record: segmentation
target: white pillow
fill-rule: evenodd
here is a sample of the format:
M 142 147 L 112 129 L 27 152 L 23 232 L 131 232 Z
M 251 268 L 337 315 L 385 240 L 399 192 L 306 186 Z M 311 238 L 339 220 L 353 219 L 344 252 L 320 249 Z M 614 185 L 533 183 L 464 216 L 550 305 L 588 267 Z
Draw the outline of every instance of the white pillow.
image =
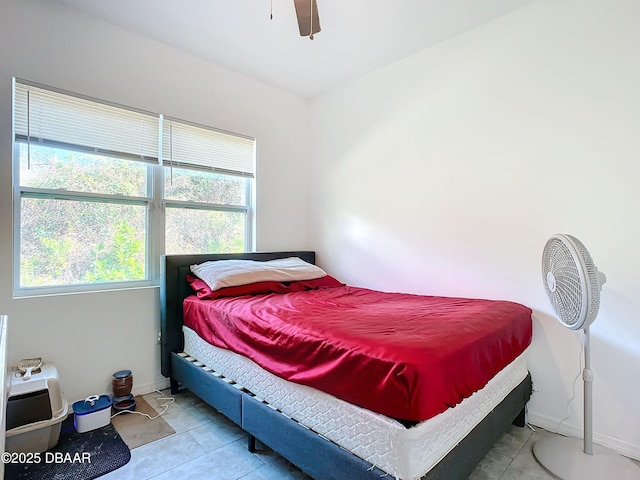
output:
M 266 261 L 240 260 L 228 260 L 210 261 L 190 266 L 191 272 L 208 284 L 212 291 L 227 287 L 243 285 L 264 281 L 274 281 L 285 282 L 317 279 L 327 275 L 325 271 L 318 267 L 304 261 L 297 257 L 288 258 Z

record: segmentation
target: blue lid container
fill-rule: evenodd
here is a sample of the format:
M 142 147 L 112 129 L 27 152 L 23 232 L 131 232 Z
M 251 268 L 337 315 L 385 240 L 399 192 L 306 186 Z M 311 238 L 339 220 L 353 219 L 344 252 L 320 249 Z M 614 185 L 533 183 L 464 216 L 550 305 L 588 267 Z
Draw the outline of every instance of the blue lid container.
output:
M 87 399 L 78 401 L 73 404 L 73 411 L 75 416 L 81 416 L 94 413 L 111 407 L 112 403 L 111 398 L 107 395 L 101 395 L 99 396 L 96 395 L 85 398 Z
M 77 432 L 82 433 L 108 425 L 111 419 L 111 408 L 112 402 L 109 396 L 105 395 L 94 395 L 82 400 L 74 403 L 72 407 L 74 414 L 74 425 Z

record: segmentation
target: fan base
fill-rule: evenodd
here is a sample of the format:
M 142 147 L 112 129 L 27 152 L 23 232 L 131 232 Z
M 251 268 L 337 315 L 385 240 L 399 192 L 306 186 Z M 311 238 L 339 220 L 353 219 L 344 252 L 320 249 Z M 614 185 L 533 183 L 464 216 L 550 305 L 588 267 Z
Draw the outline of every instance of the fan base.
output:
M 584 444 L 582 439 L 553 435 L 548 435 L 534 443 L 533 452 L 535 459 L 549 472 L 563 480 L 600 480 L 609 478 L 619 480 L 638 480 L 640 476 L 640 468 L 630 460 L 608 449 L 595 444 L 593 446 L 593 455 L 584 454 L 583 448 Z

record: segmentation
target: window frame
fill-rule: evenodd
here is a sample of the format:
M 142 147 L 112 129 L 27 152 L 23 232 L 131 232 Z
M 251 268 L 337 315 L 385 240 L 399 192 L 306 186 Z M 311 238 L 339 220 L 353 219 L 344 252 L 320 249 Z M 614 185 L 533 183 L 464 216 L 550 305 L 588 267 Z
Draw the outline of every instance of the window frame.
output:
M 162 178 L 162 202 L 163 212 L 166 212 L 166 208 L 180 208 L 204 211 L 217 211 L 239 213 L 245 214 L 244 231 L 244 239 L 245 251 L 254 251 L 254 195 L 254 177 L 256 157 L 256 138 L 231 132 L 168 116 L 160 115 L 161 142 L 160 155 L 161 160 L 160 165 L 163 171 Z M 203 202 L 167 199 L 165 195 L 165 168 L 184 169 L 228 176 L 233 176 L 245 179 L 245 205 L 222 204 L 215 202 Z M 174 135 L 170 126 L 184 128 L 187 132 L 192 131 L 208 132 L 215 136 L 232 136 L 239 141 L 250 141 L 252 145 L 252 152 L 251 165 L 248 165 L 246 157 L 236 171 L 223 167 L 229 164 L 223 159 L 222 163 L 208 159 L 201 161 L 194 161 L 189 158 L 186 162 L 182 162 L 174 157 L 172 149 L 173 135 L 179 136 L 179 130 Z M 165 244 L 162 251 L 166 251 Z M 165 214 L 163 220 L 167 219 Z
M 160 278 L 160 255 L 166 251 L 166 209 L 171 208 L 234 212 L 244 214 L 244 251 L 253 251 L 255 234 L 255 182 L 256 138 L 198 125 L 197 126 L 217 132 L 236 136 L 253 141 L 253 173 L 239 175 L 245 178 L 245 205 L 237 205 L 165 199 L 165 170 L 168 165 L 164 163 L 162 154 L 163 114 L 152 114 L 159 117 L 158 140 L 159 148 L 157 162 L 140 161 L 147 164 L 147 193 L 145 197 L 71 191 L 60 189 L 50 189 L 23 186 L 20 182 L 20 144 L 29 142 L 29 137 L 17 138 L 15 127 L 15 117 L 12 123 L 12 184 L 13 214 L 12 226 L 13 230 L 13 297 L 16 298 L 85 292 L 143 288 L 158 286 Z M 129 205 L 144 205 L 146 212 L 145 248 L 145 266 L 146 278 L 141 280 L 24 287 L 20 285 L 21 269 L 21 239 L 22 229 L 21 206 L 22 198 L 35 198 L 104 203 L 115 203 Z M 132 108 L 14 78 L 14 91 L 17 83 L 51 91 L 101 104 L 108 105 L 132 111 L 140 111 Z M 131 160 L 131 156 L 121 156 L 113 153 L 56 141 L 48 141 L 40 144 L 46 146 L 71 151 L 75 151 Z M 211 168 L 203 168 L 202 170 L 223 175 L 233 175 L 233 172 L 221 171 Z M 173 121 L 196 125 L 182 120 L 170 119 Z M 12 114 L 15 115 L 15 98 L 13 102 Z
M 153 286 L 159 277 L 159 265 L 154 261 L 156 248 L 154 243 L 158 242 L 151 233 L 153 229 L 152 216 L 155 203 L 152 195 L 154 178 L 153 173 L 156 166 L 151 164 L 147 164 L 147 197 L 128 196 L 71 191 L 63 189 L 50 189 L 22 186 L 19 179 L 20 147 L 21 142 L 14 139 L 13 158 L 13 262 L 13 294 L 14 298 L 72 293 L 78 293 L 102 290 L 118 290 L 128 288 L 141 288 Z M 23 198 L 32 198 L 69 201 L 74 201 L 144 206 L 146 213 L 145 250 L 145 279 L 115 282 L 99 282 L 27 287 L 20 284 L 21 268 L 21 236 L 22 232 L 21 207 Z
M 164 188 L 162 193 L 163 197 L 162 201 L 163 219 L 166 229 L 166 208 L 197 210 L 200 211 L 216 211 L 238 213 L 243 213 L 245 217 L 244 226 L 244 239 L 245 251 L 253 251 L 253 220 L 251 214 L 253 210 L 252 205 L 253 179 L 249 179 L 245 177 L 245 191 L 246 205 L 240 205 L 213 203 L 190 201 L 168 199 L 164 198 Z M 166 252 L 166 245 L 163 245 L 163 252 Z M 162 178 L 164 187 L 164 174 Z M 163 236 L 164 242 L 167 236 Z M 194 252 L 184 252 L 188 254 Z M 211 172 L 215 174 L 220 172 Z

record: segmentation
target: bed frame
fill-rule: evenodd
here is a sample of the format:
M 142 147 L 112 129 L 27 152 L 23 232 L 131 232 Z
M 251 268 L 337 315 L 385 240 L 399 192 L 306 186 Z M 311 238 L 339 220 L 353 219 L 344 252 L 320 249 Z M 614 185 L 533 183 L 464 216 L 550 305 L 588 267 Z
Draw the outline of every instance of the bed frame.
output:
M 376 480 L 389 475 L 332 442 L 325 439 L 254 397 L 250 392 L 240 389 L 199 366 L 193 360 L 180 355 L 184 348 L 182 303 L 185 298 L 193 293 L 185 279 L 191 265 L 211 260 L 244 259 L 263 261 L 296 256 L 310 263 L 315 263 L 315 251 L 290 251 L 285 252 L 227 254 L 173 255 L 161 256 L 161 373 L 170 379 L 172 394 L 177 393 L 181 387 L 186 388 L 233 421 L 249 434 L 249 449 L 255 448 L 255 439 L 268 446 L 312 477 L 319 480 L 341 480 L 346 478 L 354 480 Z M 525 425 L 525 406 L 531 394 L 531 379 L 529 375 L 442 460 L 423 476 L 422 480 L 466 480 L 478 464 L 512 423 L 521 427 Z

